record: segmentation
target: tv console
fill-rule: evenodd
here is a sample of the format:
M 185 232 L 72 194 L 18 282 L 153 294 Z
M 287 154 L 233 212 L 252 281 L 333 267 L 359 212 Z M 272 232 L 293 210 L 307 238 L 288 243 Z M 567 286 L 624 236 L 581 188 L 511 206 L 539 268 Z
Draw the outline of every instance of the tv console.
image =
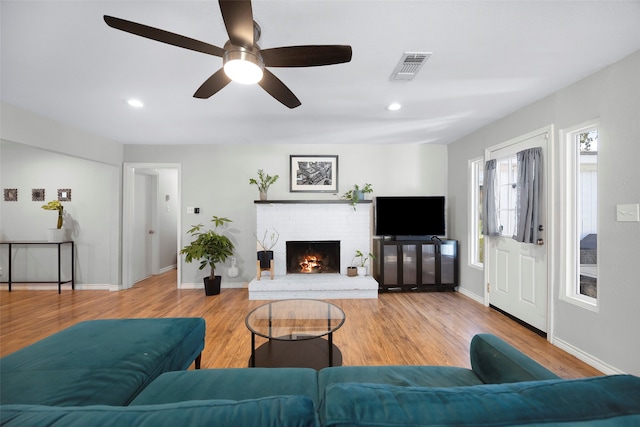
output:
M 449 239 L 435 239 L 429 238 L 409 240 L 379 237 L 374 239 L 373 251 L 375 258 L 372 263 L 373 269 L 372 274 L 379 284 L 379 291 L 383 292 L 396 290 L 401 291 L 436 291 L 453 290 L 458 285 L 459 275 L 458 241 Z

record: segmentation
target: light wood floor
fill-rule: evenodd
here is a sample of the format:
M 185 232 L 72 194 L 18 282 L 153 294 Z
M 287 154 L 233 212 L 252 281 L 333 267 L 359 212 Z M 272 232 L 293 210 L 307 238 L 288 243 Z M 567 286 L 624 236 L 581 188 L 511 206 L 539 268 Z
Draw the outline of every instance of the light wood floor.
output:
M 600 372 L 550 344 L 544 339 L 501 314 L 458 293 L 443 292 L 439 293 L 382 293 L 378 299 L 359 300 L 355 299 L 331 300 L 346 312 L 346 322 L 334 335 L 334 342 L 342 352 L 343 365 L 444 365 L 470 367 L 468 348 L 471 338 L 478 333 L 491 333 L 501 337 L 563 378 L 574 378 L 601 375 Z M 247 289 L 222 289 L 221 295 L 206 297 L 203 290 L 175 290 L 175 270 L 137 283 L 133 288 L 119 292 L 97 291 L 71 291 L 63 288 L 62 294 L 52 291 L 15 290 L 10 293 L 4 288 L 0 290 L 0 357 L 8 354 L 82 320 L 112 318 L 167 317 L 204 317 L 207 325 L 205 349 L 202 360 L 202 368 L 246 367 L 250 351 L 250 334 L 244 323 L 246 313 L 265 301 L 249 301 Z

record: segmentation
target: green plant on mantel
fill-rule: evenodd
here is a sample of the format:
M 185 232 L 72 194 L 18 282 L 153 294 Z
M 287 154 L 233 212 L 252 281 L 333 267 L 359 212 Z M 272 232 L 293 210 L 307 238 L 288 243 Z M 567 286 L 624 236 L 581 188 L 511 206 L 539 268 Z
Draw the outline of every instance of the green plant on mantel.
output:
M 214 224 L 214 228 L 206 231 L 201 231 L 204 226 L 200 224 L 194 226 L 186 232 L 196 238 L 191 243 L 183 248 L 180 253 L 186 255 L 185 262 L 190 263 L 194 260 L 202 259 L 199 269 L 201 270 L 208 266 L 211 268 L 209 279 L 214 281 L 216 263 L 224 262 L 227 258 L 233 254 L 234 246 L 228 237 L 217 233 L 217 228 L 227 223 L 233 221 L 228 218 L 213 216 L 211 220 Z
M 266 173 L 265 173 L 263 169 L 258 169 L 258 178 L 250 178 L 249 183 L 258 187 L 260 194 L 261 200 L 266 200 L 266 197 L 269 187 L 273 184 L 279 179 L 279 175 L 272 176 Z
M 344 193 L 342 196 L 343 199 L 349 200 L 354 210 L 356 210 L 356 205 L 358 201 L 364 199 L 364 194 L 368 193 L 372 193 L 373 191 L 372 185 L 370 183 L 366 183 L 361 187 L 356 183 L 353 188 Z
M 63 224 L 63 206 L 60 202 L 59 200 L 53 200 L 46 203 L 48 204 L 42 205 L 42 209 L 49 210 L 57 210 L 58 212 L 57 225 L 56 229 L 61 229 Z

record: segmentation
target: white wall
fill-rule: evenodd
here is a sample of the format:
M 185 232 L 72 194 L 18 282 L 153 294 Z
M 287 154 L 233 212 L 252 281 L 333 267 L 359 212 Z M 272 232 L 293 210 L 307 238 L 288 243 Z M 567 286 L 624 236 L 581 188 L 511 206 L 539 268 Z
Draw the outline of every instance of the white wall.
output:
M 94 287 L 117 288 L 120 282 L 121 173 L 122 155 L 122 144 L 95 136 L 83 130 L 74 128 L 5 103 L 0 103 L 0 188 L 19 188 L 20 195 L 18 205 L 0 201 L 0 239 L 45 239 L 42 230 L 53 223 L 52 212 L 40 209 L 40 204 L 31 201 L 31 188 L 46 188 L 46 200 L 51 200 L 54 193 L 59 188 L 72 188 L 72 202 L 68 203 L 67 209 L 74 221 L 74 239 L 78 245 L 76 251 L 78 265 L 76 278 L 78 287 Z M 42 276 L 49 266 L 44 266 L 29 273 Z M 0 255 L 1 262 L 6 262 L 6 256 Z
M 559 295 L 564 284 L 557 269 L 553 272 L 552 293 L 553 324 L 550 332 L 555 343 L 602 369 L 640 374 L 640 336 L 637 332 L 637 326 L 640 322 L 640 263 L 640 223 L 620 223 L 616 221 L 615 208 L 617 204 L 640 203 L 640 50 L 617 63 L 469 135 L 449 145 L 449 213 L 451 221 L 450 236 L 463 242 L 461 249 L 461 281 L 463 290 L 480 298 L 483 294 L 483 272 L 469 266 L 466 247 L 468 243 L 468 161 L 483 155 L 483 149 L 550 124 L 555 125 L 553 153 L 558 160 L 560 146 L 559 131 L 599 117 L 598 214 L 599 225 L 598 246 L 598 312 L 587 310 L 560 299 Z M 559 219 L 562 193 L 557 190 L 551 207 L 553 218 Z M 552 172 L 558 178 L 563 165 L 556 165 Z M 554 262 L 559 265 L 561 258 Z
M 48 201 L 57 199 L 57 189 L 71 188 L 71 201 L 64 203 L 64 228 L 69 230 L 76 246 L 76 283 L 78 287 L 97 286 L 107 289 L 111 286 L 119 283 L 118 257 L 119 213 L 119 181 L 120 169 L 114 166 L 60 154 L 21 144 L 0 140 L 0 188 L 18 188 L 18 202 L 0 201 L 1 220 L 0 225 L 0 240 L 47 240 L 46 229 L 56 227 L 57 212 L 44 210 L 40 207 Z M 13 250 L 13 280 L 36 281 L 50 280 L 57 277 L 57 252 L 51 247 L 45 248 L 31 246 Z M 45 189 L 45 202 L 32 202 L 31 191 L 33 189 Z M 0 264 L 7 272 L 7 245 L 0 245 Z
M 216 274 L 222 273 L 224 286 L 236 282 L 242 285 L 254 277 L 256 244 L 254 235 L 256 224 L 256 212 L 254 200 L 258 199 L 257 187 L 249 184 L 249 179 L 257 175 L 257 170 L 261 168 L 272 175 L 277 174 L 281 177 L 269 190 L 269 199 L 325 199 L 334 200 L 355 184 L 372 183 L 374 190 L 373 195 L 447 195 L 447 147 L 438 145 L 409 146 L 385 145 L 304 145 L 284 144 L 267 146 L 249 145 L 125 146 L 124 155 L 126 162 L 163 163 L 181 163 L 182 189 L 182 222 L 180 226 L 182 245 L 191 241 L 186 232 L 192 225 L 200 223 L 208 225 L 212 215 L 224 216 L 233 220 L 229 228 L 229 235 L 237 249 L 235 255 L 240 274 L 236 279 L 227 278 L 226 272 L 230 262 L 216 268 Z M 317 193 L 289 193 L 289 157 L 293 154 L 339 155 L 339 190 L 337 194 Z M 205 273 L 198 270 L 198 262 L 182 265 L 181 283 L 201 283 Z M 187 214 L 186 207 L 200 207 L 201 214 Z

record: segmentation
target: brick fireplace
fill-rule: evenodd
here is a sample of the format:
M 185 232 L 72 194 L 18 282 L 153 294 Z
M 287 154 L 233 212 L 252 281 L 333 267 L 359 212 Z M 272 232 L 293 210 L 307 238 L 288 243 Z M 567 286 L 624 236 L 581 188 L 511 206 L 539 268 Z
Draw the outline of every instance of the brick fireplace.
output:
M 261 280 L 252 280 L 249 284 L 249 299 L 327 298 L 377 298 L 378 283 L 370 276 L 364 277 L 346 277 L 346 270 L 351 263 L 357 249 L 365 253 L 370 252 L 372 223 L 372 203 L 360 203 L 355 211 L 347 201 L 328 200 L 324 201 L 256 201 L 256 236 L 270 235 L 276 229 L 280 237 L 274 248 L 274 281 L 270 278 L 268 272 L 264 272 Z M 306 274 L 296 270 L 291 265 L 300 261 L 287 261 L 287 246 L 299 246 L 301 242 L 307 242 L 298 251 L 308 252 L 310 242 L 323 242 L 316 252 L 328 258 L 320 261 L 323 267 L 325 262 L 332 264 L 328 269 L 315 267 L 307 273 L 321 272 L 326 274 Z M 335 247 L 329 252 L 326 248 L 329 243 Z

